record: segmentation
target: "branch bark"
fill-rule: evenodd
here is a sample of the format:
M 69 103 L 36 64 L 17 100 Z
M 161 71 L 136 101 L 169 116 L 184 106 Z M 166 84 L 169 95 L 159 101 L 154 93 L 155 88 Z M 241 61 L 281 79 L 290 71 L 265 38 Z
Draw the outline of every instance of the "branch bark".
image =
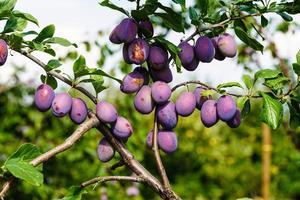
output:
M 123 181 L 136 182 L 143 183 L 144 181 L 144 179 L 140 177 L 124 176 L 108 176 L 102 177 L 104 176 L 100 176 L 98 177 L 97 177 L 82 183 L 80 186 L 82 188 L 83 188 L 96 183 L 102 183 L 110 181 Z

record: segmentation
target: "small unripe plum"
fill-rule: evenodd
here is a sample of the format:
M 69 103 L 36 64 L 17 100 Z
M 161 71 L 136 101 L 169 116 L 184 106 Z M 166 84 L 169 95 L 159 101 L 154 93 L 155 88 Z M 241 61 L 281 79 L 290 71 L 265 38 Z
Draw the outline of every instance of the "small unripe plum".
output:
M 143 20 L 145 21 L 140 21 L 139 25 L 139 29 L 146 38 L 150 38 L 152 37 L 154 32 L 152 23 L 148 20 Z
M 100 101 L 96 106 L 96 114 L 99 119 L 100 120 L 105 123 L 112 123 L 116 121 L 118 116 L 118 114 L 114 106 L 111 104 L 105 101 Z
M 54 99 L 55 95 L 54 91 L 53 90 L 49 85 L 45 84 L 41 84 L 37 89 L 34 97 L 34 101 L 35 105 L 39 111 L 45 112 L 46 111 L 51 107 L 53 99 Z
M 128 51 L 129 61 L 135 64 L 141 64 L 145 62 L 149 55 L 149 47 L 148 43 L 144 40 L 140 38 L 136 38 L 138 39 L 134 39 L 130 44 L 128 48 Z
M 236 56 L 237 52 L 237 45 L 234 37 L 229 34 L 225 33 L 225 34 L 219 37 L 218 42 L 218 46 L 220 51 L 224 56 L 229 57 L 231 58 Z
M 148 70 L 144 67 L 137 67 L 133 70 L 136 71 L 143 75 L 144 79 L 144 85 L 148 85 L 149 83 L 149 74 Z
M 205 127 L 210 127 L 214 125 L 218 122 L 217 107 L 217 102 L 214 100 L 208 100 L 204 102 L 201 109 L 201 120 Z
M 99 143 L 97 149 L 97 153 L 99 160 L 103 162 L 107 162 L 111 160 L 114 156 L 115 152 L 114 148 L 111 146 L 105 138 L 102 138 Z
M 147 114 L 151 113 L 154 108 L 154 103 L 151 96 L 151 87 L 146 85 L 139 90 L 135 97 L 134 102 L 135 109 L 139 112 L 143 114 Z
M 151 46 L 150 49 L 149 54 L 148 61 L 151 67 L 156 70 L 160 70 L 166 67 L 168 60 L 168 53 L 164 48 L 157 46 Z
M 193 71 L 198 67 L 199 63 L 199 61 L 197 57 L 195 56 L 191 63 L 186 65 L 183 65 L 184 68 L 189 71 Z
M 231 120 L 227 122 L 227 125 L 232 128 L 236 128 L 239 127 L 240 123 L 241 125 L 241 113 L 239 109 L 238 108 L 234 116 Z
M 168 66 L 166 67 L 161 70 L 156 70 L 149 68 L 149 71 L 154 81 L 162 81 L 168 83 L 172 82 L 173 78 L 172 73 L 169 67 Z
M 237 108 L 236 103 L 230 95 L 224 95 L 220 97 L 217 103 L 217 110 L 218 116 L 221 120 L 226 122 L 232 119 L 234 116 L 236 112 Z
M 0 39 L 0 66 L 4 65 L 7 59 L 8 54 L 8 50 L 7 43 L 2 39 Z
M 215 49 L 211 40 L 211 39 L 205 36 L 202 36 L 198 38 L 195 45 L 195 53 L 199 60 L 202 62 L 208 63 L 212 61 L 215 55 Z
M 138 91 L 143 85 L 145 81 L 145 77 L 137 70 L 134 70 L 134 71 L 126 75 L 123 79 L 123 81 L 120 87 L 120 90 L 125 93 L 129 94 L 130 93 L 134 93 Z
M 72 100 L 71 96 L 67 93 L 58 93 L 54 98 L 52 104 L 52 112 L 55 116 L 60 117 L 62 117 L 68 114 L 70 111 L 72 107 Z
M 167 102 L 171 96 L 172 91 L 171 90 L 171 89 L 167 83 L 161 81 L 157 81 L 152 84 L 151 89 L 152 97 L 155 102 L 159 104 L 162 104 Z
M 130 137 L 133 131 L 132 127 L 128 120 L 125 118 L 120 116 L 119 115 L 115 124 L 114 124 L 112 128 L 113 134 L 117 137 L 122 139 L 126 139 L 126 138 Z
M 121 22 L 111 33 L 109 37 L 110 41 L 115 44 L 128 43 L 132 42 L 135 38 L 137 33 L 138 28 L 136 23 L 134 19 L 128 18 L 126 18 L 121 21 Z
M 215 56 L 214 58 L 220 61 L 224 60 L 225 58 L 225 57 L 220 50 L 218 44 L 219 37 L 213 37 L 212 40 L 213 44 L 215 48 Z
M 183 66 L 187 66 L 188 65 L 193 61 L 195 56 L 194 51 L 194 47 L 187 42 L 183 42 L 179 44 L 179 48 L 181 48 L 181 50 L 179 54 L 178 55 Z
M 148 134 L 146 139 L 146 143 L 147 147 L 151 149 L 153 145 L 152 145 L 153 143 L 152 139 L 153 141 L 153 131 L 151 130 Z
M 175 128 L 177 124 L 178 120 L 177 114 L 175 109 L 175 105 L 171 102 L 168 102 L 164 104 L 159 106 L 158 108 L 157 117 L 159 123 L 165 128 L 169 130 Z
M 129 45 L 125 43 L 123 46 L 122 55 L 123 53 L 123 58 L 125 62 L 125 63 L 129 64 L 133 64 L 132 63 L 129 58 L 128 51 L 128 47 Z
M 172 131 L 159 131 L 158 134 L 158 144 L 159 148 L 163 150 L 165 153 L 170 154 L 176 151 L 177 147 L 177 138 L 176 134 Z
M 87 108 L 86 104 L 82 99 L 78 98 L 73 98 L 72 101 L 72 107 L 70 113 L 70 117 L 73 122 L 77 124 L 79 124 L 83 122 L 86 119 L 88 111 Z
M 200 86 L 196 88 L 193 93 L 194 93 L 194 95 L 196 99 L 196 106 L 200 111 L 201 109 L 201 108 L 204 102 L 210 98 L 211 97 L 203 96 L 201 95 L 201 91 L 202 93 L 205 89 L 206 91 L 206 88 L 202 86 Z
M 184 92 L 180 94 L 176 101 L 175 105 L 177 114 L 183 116 L 188 116 L 192 114 L 196 107 L 196 99 L 193 93 L 191 92 Z

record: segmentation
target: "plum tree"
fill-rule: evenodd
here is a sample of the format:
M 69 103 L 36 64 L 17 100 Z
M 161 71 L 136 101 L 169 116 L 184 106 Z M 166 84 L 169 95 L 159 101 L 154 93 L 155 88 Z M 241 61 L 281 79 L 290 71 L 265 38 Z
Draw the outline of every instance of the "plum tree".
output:
M 105 101 L 100 101 L 96 106 L 96 114 L 97 116 L 102 122 L 107 123 L 113 123 L 117 120 L 118 114 L 114 106 L 111 104 Z
M 128 54 L 129 60 L 130 62 L 138 65 L 141 64 L 145 62 L 149 55 L 149 49 L 150 49 L 148 44 L 145 40 L 140 38 L 136 38 L 129 44 L 128 49 Z
M 34 98 L 34 102 L 38 110 L 44 112 L 50 109 L 53 100 L 55 96 L 55 94 L 53 90 L 49 85 L 45 84 L 41 84 L 36 90 Z
M 154 104 L 153 100 L 151 96 L 151 87 L 146 85 L 139 90 L 135 97 L 134 102 L 135 109 L 139 112 L 143 114 L 148 114 L 152 112 L 154 108 Z
M 174 103 L 173 103 L 169 101 L 169 102 L 166 103 L 159 106 L 158 105 L 157 118 L 159 123 L 166 129 L 170 130 L 176 127 L 178 120 L 177 114 L 176 112 Z
M 214 125 L 218 122 L 217 107 L 217 102 L 215 100 L 211 100 L 209 99 L 204 102 L 202 106 L 200 116 L 201 114 L 201 120 L 205 127 L 210 127 Z
M 166 67 L 168 60 L 168 55 L 167 51 L 163 48 L 158 46 L 151 46 L 150 49 L 149 54 L 148 61 L 151 67 L 156 70 L 160 70 Z
M 64 92 L 62 93 L 56 94 L 56 95 L 53 100 L 52 105 L 52 112 L 55 116 L 60 117 L 62 117 L 68 114 L 70 111 L 72 107 L 72 99 L 70 95 L 68 93 Z
M 0 66 L 4 65 L 6 62 L 8 54 L 8 50 L 7 43 L 4 41 L 6 40 L 0 39 Z
M 215 55 L 215 49 L 213 44 L 210 38 L 206 36 L 201 36 L 197 39 L 194 49 L 195 47 L 195 53 L 199 60 L 202 62 L 208 63 L 212 61 Z
M 191 92 L 184 92 L 180 94 L 176 101 L 175 106 L 177 114 L 183 116 L 188 116 L 192 114 L 196 107 L 196 99 L 193 93 Z
M 221 120 L 226 122 L 232 119 L 234 116 L 236 112 L 237 108 L 236 104 L 232 97 L 229 95 L 224 95 L 220 97 L 217 102 L 217 112 L 218 116 Z
M 107 140 L 103 137 L 100 141 L 97 148 L 97 153 L 99 160 L 103 162 L 107 162 L 111 160 L 114 156 L 115 152 L 114 148 L 109 144 Z
M 157 81 L 153 83 L 151 87 L 151 92 L 153 100 L 158 104 L 162 104 L 168 101 L 171 96 L 171 94 L 172 92 L 170 87 L 165 82 L 159 81 Z
M 176 151 L 178 145 L 177 144 L 177 138 L 176 134 L 172 131 L 166 131 L 162 130 L 158 132 L 158 142 L 159 148 L 163 150 L 165 153 L 170 154 Z
M 88 111 L 86 104 L 81 98 L 73 98 L 72 101 L 72 107 L 70 113 L 70 117 L 73 122 L 77 124 L 81 124 L 86 119 Z
M 110 35 L 109 38 L 112 43 L 118 44 L 125 43 L 129 43 L 133 41 L 135 39 L 138 29 L 136 22 L 131 18 L 126 18 L 122 20 L 119 25 L 117 25 Z
M 117 137 L 122 139 L 126 139 L 132 135 L 133 130 L 131 125 L 127 119 L 121 116 L 118 116 L 116 121 L 114 125 L 113 123 L 112 130 L 113 134 Z

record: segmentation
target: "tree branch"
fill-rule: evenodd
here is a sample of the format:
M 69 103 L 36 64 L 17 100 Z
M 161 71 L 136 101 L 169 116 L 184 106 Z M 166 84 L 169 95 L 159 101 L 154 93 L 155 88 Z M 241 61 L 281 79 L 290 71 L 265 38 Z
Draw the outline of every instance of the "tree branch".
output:
M 110 181 L 123 181 L 136 182 L 143 183 L 144 181 L 144 179 L 140 177 L 124 176 L 108 176 L 102 177 L 104 176 L 100 176 L 98 177 L 97 177 L 82 183 L 80 186 L 82 188 L 83 188 L 96 183 L 102 183 Z
M 124 161 L 122 160 L 119 161 L 111 166 L 109 169 L 112 171 L 116 169 L 125 165 Z
M 152 140 L 152 150 L 154 154 L 155 158 L 156 165 L 159 173 L 162 179 L 162 181 L 164 188 L 170 188 L 170 184 L 163 164 L 160 155 L 158 145 L 158 131 L 157 114 L 157 108 L 155 108 L 154 119 L 153 135 Z
M 82 138 L 85 133 L 92 128 L 98 125 L 100 121 L 95 117 L 93 117 L 88 120 L 82 124 L 74 131 L 72 135 L 67 138 L 63 143 L 44 153 L 34 159 L 30 162 L 34 167 L 44 162 L 45 162 L 56 155 L 69 149 L 81 138 Z M 14 177 L 10 177 L 3 185 L 3 186 L 0 193 L 0 198 L 4 198 L 6 194 L 10 188 L 15 178 Z

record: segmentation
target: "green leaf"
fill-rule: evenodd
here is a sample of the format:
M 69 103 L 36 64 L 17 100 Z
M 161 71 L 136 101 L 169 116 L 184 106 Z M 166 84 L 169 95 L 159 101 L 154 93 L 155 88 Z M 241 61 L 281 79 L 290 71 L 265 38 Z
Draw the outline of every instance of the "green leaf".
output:
M 257 41 L 257 40 L 253 38 L 246 32 L 241 28 L 239 27 L 235 27 L 234 29 L 236 34 L 241 40 L 242 41 L 246 44 L 248 45 L 252 48 L 257 51 L 261 51 L 262 52 L 264 48 L 264 46 Z
M 102 76 L 92 75 L 91 74 L 91 79 L 94 79 L 91 82 L 94 88 L 96 94 L 97 94 L 106 89 L 107 87 L 103 85 L 104 83 L 103 77 Z
M 39 150 L 34 144 L 26 143 L 24 144 L 23 144 L 11 155 L 9 157 L 5 163 L 11 159 L 21 159 L 26 162 L 28 162 L 30 161 L 41 154 Z
M 41 30 L 41 31 L 37 37 L 33 40 L 34 42 L 39 43 L 43 42 L 45 39 L 53 37 L 53 36 L 55 32 L 55 26 L 53 25 L 49 25 L 47 26 Z
M 296 55 L 296 60 L 299 65 L 300 65 L 300 49 Z
M 47 76 L 43 75 L 42 74 L 40 78 L 42 82 L 49 85 L 54 89 L 56 89 L 58 84 L 57 85 L 57 80 L 52 76 L 48 74 Z
M 183 11 L 184 10 L 185 10 L 186 7 L 185 4 L 186 3 L 185 0 L 172 0 L 173 2 L 180 5 Z
M 190 7 L 189 10 L 189 16 L 191 20 L 191 23 L 196 26 L 198 26 L 200 22 L 200 17 L 195 9 L 196 8 Z
M 276 91 L 284 88 L 286 84 L 289 80 L 289 78 L 282 76 L 278 76 L 280 77 L 270 79 L 266 79 L 264 83 L 264 85 L 268 87 L 272 90 L 275 90 Z
M 47 72 L 57 68 L 61 66 L 62 64 L 58 61 L 60 60 L 52 59 L 54 60 L 50 60 L 47 64 L 45 68 L 45 69 Z
M 209 2 L 209 0 L 202 0 L 198 1 L 199 3 L 199 7 L 202 18 L 203 17 L 207 15 L 208 8 Z
M 201 92 L 201 96 L 206 96 L 204 97 L 211 96 L 217 92 L 215 90 L 211 90 L 209 89 L 207 90 L 202 90 Z
M 300 115 L 299 100 L 297 99 L 291 98 L 291 99 L 290 103 L 288 103 L 290 114 L 290 124 L 291 128 L 296 129 L 298 126 L 299 128 L 300 122 Z
M 140 20 L 147 19 L 149 15 L 151 15 L 157 10 L 158 6 L 158 1 L 156 0 L 146 0 L 145 4 L 144 4 L 140 10 L 132 10 L 131 13 L 132 17 L 137 20 L 140 21 Z
M 128 10 L 127 12 L 125 9 L 124 9 L 115 5 L 108 0 L 105 0 L 99 3 L 102 7 L 103 6 L 108 7 L 114 10 L 116 10 L 123 13 L 128 16 L 129 16 Z
M 268 19 L 266 18 L 262 15 L 261 18 L 261 23 L 262 27 L 266 27 L 268 24 Z
M 54 43 L 67 47 L 73 45 L 75 47 L 77 47 L 77 45 L 73 43 L 72 43 L 66 39 L 65 38 L 57 37 L 52 37 L 52 38 L 45 40 L 44 43 Z
M 253 82 L 252 78 L 248 75 L 243 75 L 243 77 L 242 78 L 244 83 L 248 89 L 251 89 L 253 86 Z
M 266 69 L 262 69 L 262 70 L 257 71 L 254 76 L 255 80 L 256 80 L 260 78 L 265 78 L 263 79 L 272 78 L 276 78 L 280 73 L 281 75 L 281 71 L 279 70 Z
M 21 18 L 16 18 L 18 17 L 11 16 L 7 21 L 5 25 L 4 29 L 2 33 L 8 33 L 16 31 L 22 31 L 26 28 L 27 24 L 27 21 Z
M 18 11 L 13 11 L 13 15 L 16 17 L 18 17 L 24 19 L 33 23 L 37 25 L 39 25 L 38 22 L 38 20 L 30 14 L 29 13 L 25 13 Z
M 299 76 L 300 76 L 300 64 L 294 63 L 293 64 L 293 69 L 295 73 Z
M 81 54 L 75 62 L 74 62 L 73 66 L 73 70 L 75 78 L 80 77 L 79 74 L 82 71 L 86 69 L 86 63 L 85 59 Z
M 184 34 L 184 26 L 181 19 L 182 19 L 180 15 L 180 17 L 176 16 L 173 16 L 168 13 L 155 13 L 155 15 L 161 18 L 167 27 L 177 32 L 183 32 Z
M 88 193 L 87 192 L 87 191 L 79 186 L 73 186 L 69 188 L 67 194 L 64 198 L 58 200 L 81 200 L 82 198 L 82 194 Z
M 221 88 L 234 87 L 238 87 L 243 88 L 240 83 L 236 82 L 226 82 L 228 83 L 223 83 L 218 85 L 217 88 L 219 91 Z
M 293 21 L 293 18 L 285 12 L 277 12 L 277 14 L 281 16 L 285 21 L 289 22 Z
M 8 11 L 13 9 L 17 1 L 18 0 L 0 0 L 0 13 L 5 12 L 3 11 Z
M 273 98 L 269 95 L 267 93 L 263 93 L 263 91 L 261 94 L 263 98 L 263 106 L 261 114 L 261 118 L 263 122 L 267 123 L 268 125 L 274 129 L 276 129 L 279 125 L 282 120 L 283 114 L 283 107 L 281 103 L 277 100 Z

